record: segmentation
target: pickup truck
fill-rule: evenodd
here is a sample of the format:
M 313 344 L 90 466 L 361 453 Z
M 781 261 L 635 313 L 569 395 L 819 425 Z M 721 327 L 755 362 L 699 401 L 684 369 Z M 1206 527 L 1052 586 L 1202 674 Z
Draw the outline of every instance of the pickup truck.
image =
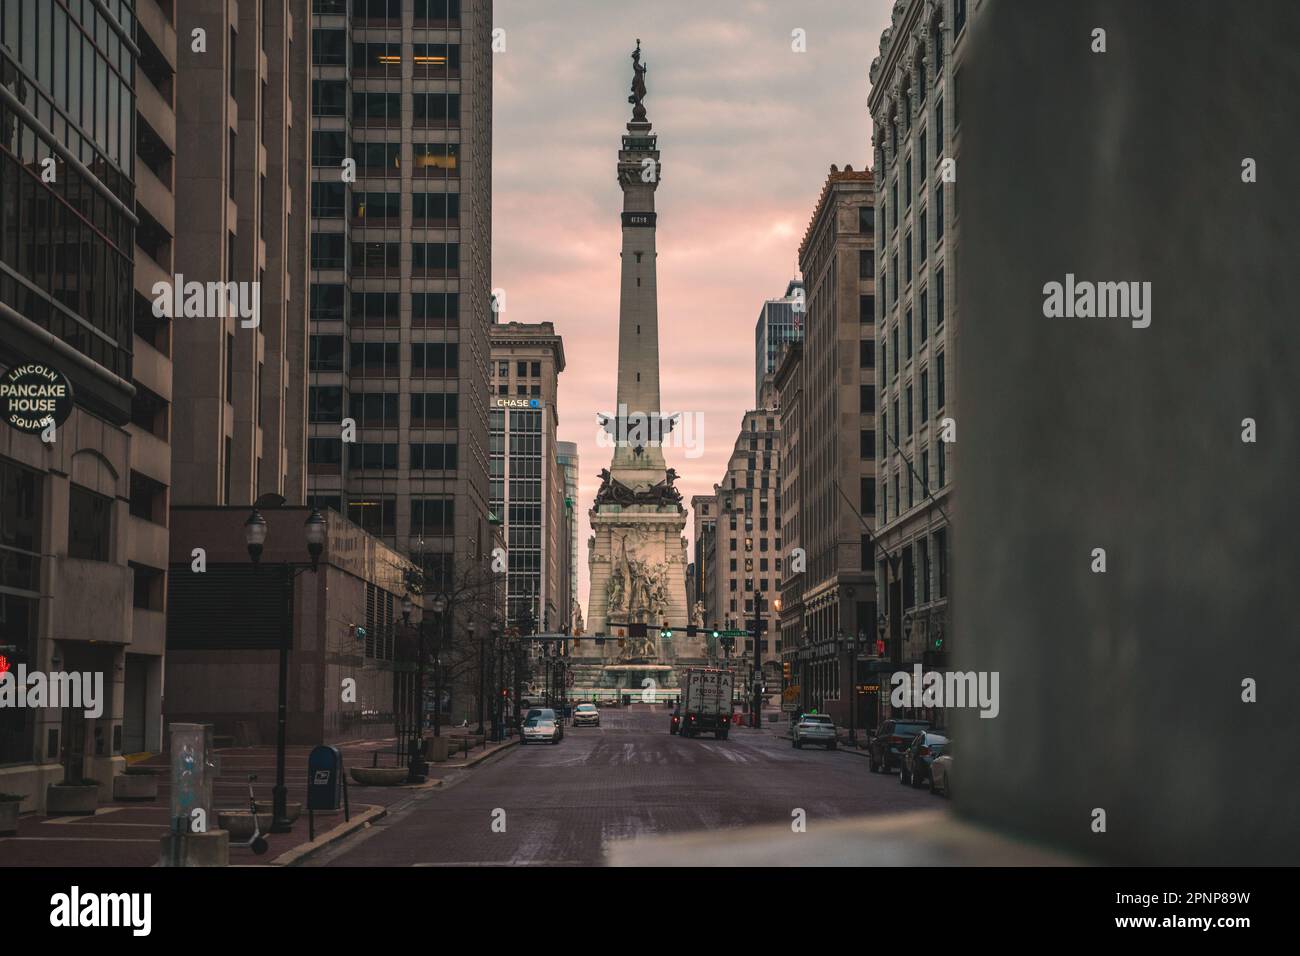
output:
M 686 671 L 682 686 L 678 732 L 682 737 L 695 737 L 701 733 L 712 732 L 717 740 L 727 739 L 732 721 L 733 696 L 735 681 L 734 671 L 715 668 L 693 668 Z

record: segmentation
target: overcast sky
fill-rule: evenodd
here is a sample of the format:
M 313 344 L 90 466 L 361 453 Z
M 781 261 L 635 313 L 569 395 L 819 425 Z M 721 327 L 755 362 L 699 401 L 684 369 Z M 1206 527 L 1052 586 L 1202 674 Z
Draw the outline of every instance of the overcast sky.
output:
M 494 60 L 493 285 L 507 291 L 503 321 L 552 322 L 564 340 L 567 368 L 559 380 L 559 439 L 579 444 L 579 601 L 587 608 L 587 515 L 611 450 L 596 447 L 596 410 L 613 410 L 616 380 L 621 195 L 616 178 L 616 153 L 630 115 L 631 52 L 640 37 L 648 91 L 645 104 L 661 150 L 661 183 L 656 196 L 662 405 L 664 410 L 703 414 L 703 455 L 688 459 L 680 448 L 666 451 L 684 497 L 713 492 L 734 444 L 741 417 L 754 403 L 754 326 L 763 300 L 781 296 L 796 269 L 797 251 L 831 163 L 863 168 L 869 161 L 868 69 L 893 4 L 882 0 L 495 0 L 495 25 L 505 30 L 506 48 Z M 805 30 L 807 53 L 792 52 L 792 30 Z

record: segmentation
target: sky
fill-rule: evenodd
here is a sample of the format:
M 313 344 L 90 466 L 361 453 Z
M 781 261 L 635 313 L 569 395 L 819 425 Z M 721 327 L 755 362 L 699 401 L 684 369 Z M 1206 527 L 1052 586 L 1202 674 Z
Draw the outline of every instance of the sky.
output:
M 893 4 L 885 0 L 495 0 L 494 21 L 506 44 L 494 59 L 493 285 L 506 293 L 500 321 L 551 322 L 563 338 L 566 364 L 558 389 L 559 440 L 577 442 L 579 453 L 579 602 L 588 606 L 587 515 L 612 450 L 597 446 L 596 411 L 612 411 L 616 387 L 622 197 L 616 179 L 616 155 L 630 115 L 631 53 L 640 38 L 648 92 L 644 102 L 661 150 L 660 184 L 656 196 L 662 409 L 702 416 L 701 454 L 688 458 L 683 448 L 665 449 L 686 504 L 694 494 L 710 494 L 723 475 L 744 411 L 754 406 L 754 328 L 763 300 L 780 297 L 797 270 L 798 249 L 831 164 L 862 169 L 870 162 L 869 68 Z M 792 50 L 795 29 L 804 31 L 806 53 Z

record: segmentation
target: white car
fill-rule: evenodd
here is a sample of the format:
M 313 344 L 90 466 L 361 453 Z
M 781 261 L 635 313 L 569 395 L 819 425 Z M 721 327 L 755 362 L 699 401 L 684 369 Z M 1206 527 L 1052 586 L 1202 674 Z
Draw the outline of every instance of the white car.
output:
M 829 751 L 837 748 L 837 733 L 833 721 L 829 716 L 821 714 L 805 714 L 792 725 L 792 746 L 796 749 L 801 749 L 805 743 L 824 745 Z
M 555 719 L 539 716 L 526 719 L 520 741 L 521 745 L 534 742 L 547 742 L 553 744 L 558 744 L 560 737 Z
M 574 727 L 590 725 L 600 727 L 600 712 L 593 703 L 581 703 L 576 706 L 572 713 L 572 722 Z

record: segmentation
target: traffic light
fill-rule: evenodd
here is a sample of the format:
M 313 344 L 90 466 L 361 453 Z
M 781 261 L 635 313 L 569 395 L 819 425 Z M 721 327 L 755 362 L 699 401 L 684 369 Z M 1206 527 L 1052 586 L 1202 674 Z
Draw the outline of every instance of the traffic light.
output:
M 942 635 L 938 635 L 933 640 L 933 647 L 935 651 L 940 651 L 943 649 L 944 639 Z
M 720 631 L 715 627 L 711 632 L 711 637 L 716 640 L 720 638 Z
M 791 663 L 787 661 L 782 663 L 783 678 L 787 681 L 789 681 L 792 675 L 791 668 Z
M 673 634 L 670 624 L 666 621 L 664 621 L 663 626 L 660 633 L 660 637 L 667 639 L 672 638 Z

